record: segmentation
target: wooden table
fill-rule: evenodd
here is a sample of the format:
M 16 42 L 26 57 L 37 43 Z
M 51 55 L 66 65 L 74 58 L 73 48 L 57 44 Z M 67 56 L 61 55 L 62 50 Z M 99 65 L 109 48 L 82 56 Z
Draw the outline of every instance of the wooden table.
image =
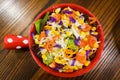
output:
M 120 0 L 0 0 L 0 80 L 28 80 L 30 79 L 35 80 L 39 79 L 40 80 L 120 80 Z M 34 61 L 32 58 L 28 49 L 20 50 L 8 50 L 4 49 L 3 44 L 3 40 L 4 36 L 10 33 L 14 34 L 18 34 L 22 35 L 27 36 L 30 28 L 30 26 L 33 21 L 38 14 L 45 9 L 50 6 L 54 4 L 58 4 L 59 3 L 75 3 L 84 7 L 88 9 L 94 14 L 96 15 L 96 16 L 100 21 L 102 25 L 105 37 L 105 41 L 104 50 L 101 58 L 99 62 L 96 66 L 96 67 L 86 74 L 85 75 L 74 78 L 62 78 L 51 75 L 42 70 Z

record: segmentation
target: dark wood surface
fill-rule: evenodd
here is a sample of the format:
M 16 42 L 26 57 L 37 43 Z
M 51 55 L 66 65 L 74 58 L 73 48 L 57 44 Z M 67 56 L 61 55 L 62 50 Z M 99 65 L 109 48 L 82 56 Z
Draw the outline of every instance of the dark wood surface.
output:
M 120 80 L 120 0 L 0 0 L 0 80 L 48 80 Z M 102 25 L 105 37 L 105 41 L 104 50 L 101 58 L 99 62 L 96 66 L 96 67 L 86 74 L 85 75 L 73 78 L 62 78 L 51 75 L 42 70 L 34 61 L 32 58 L 28 49 L 20 50 L 8 50 L 4 49 L 3 44 L 3 39 L 5 35 L 10 33 L 14 34 L 18 34 L 22 35 L 27 36 L 30 28 L 30 26 L 36 16 L 42 11 L 48 7 L 54 4 L 58 4 L 59 3 L 75 3 L 84 7 L 90 10 L 100 21 Z

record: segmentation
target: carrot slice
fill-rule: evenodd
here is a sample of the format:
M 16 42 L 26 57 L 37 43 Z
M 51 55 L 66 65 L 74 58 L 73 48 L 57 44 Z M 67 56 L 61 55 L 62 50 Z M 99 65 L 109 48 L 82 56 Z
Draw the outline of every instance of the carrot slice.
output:
M 97 42 L 96 38 L 94 36 L 90 35 L 88 37 L 88 42 L 91 48 L 92 47 L 93 48 L 95 43 Z
M 86 24 L 85 23 L 85 28 L 81 29 L 86 32 L 89 31 L 90 31 L 91 27 L 90 25 Z
M 83 64 L 87 63 L 86 62 L 86 55 L 84 54 L 76 53 L 76 58 L 78 61 L 79 62 Z

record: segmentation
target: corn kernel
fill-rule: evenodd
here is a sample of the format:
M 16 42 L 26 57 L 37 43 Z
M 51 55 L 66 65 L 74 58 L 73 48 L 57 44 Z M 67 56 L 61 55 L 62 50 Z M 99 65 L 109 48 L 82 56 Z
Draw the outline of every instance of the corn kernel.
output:
M 98 35 L 98 32 L 94 32 L 94 35 Z
M 80 33 L 80 37 L 81 35 L 84 39 L 86 35 L 86 33 L 82 31 L 81 31 Z
M 79 11 L 75 11 L 75 14 L 78 16 L 80 16 L 80 12 Z
M 85 45 L 85 50 L 90 50 L 90 46 L 88 44 L 86 47 Z
M 61 10 L 61 8 L 57 8 L 55 11 L 55 13 L 57 13 L 58 14 Z
M 80 24 L 83 24 L 84 22 L 84 20 L 82 19 L 80 19 L 78 20 Z
M 47 60 L 47 57 L 44 53 L 42 56 L 43 60 Z
M 94 46 L 94 48 L 98 48 L 99 47 L 98 43 L 95 43 Z
M 90 63 L 90 61 L 86 61 L 85 66 L 88 66 Z
M 82 54 L 86 54 L 86 52 L 83 48 L 80 53 Z
M 82 69 L 84 67 L 82 66 L 77 66 L 78 69 Z
M 67 31 L 66 30 L 66 35 L 69 36 L 71 36 L 71 32 Z
M 35 39 L 35 44 L 39 44 L 39 40 L 37 39 Z
M 85 41 L 88 41 L 88 38 L 84 38 Z
M 43 29 L 47 30 L 51 30 L 52 28 L 52 26 L 47 25 L 43 27 L 45 28 Z
M 92 27 L 92 29 L 90 30 L 95 31 L 96 29 L 96 27 Z

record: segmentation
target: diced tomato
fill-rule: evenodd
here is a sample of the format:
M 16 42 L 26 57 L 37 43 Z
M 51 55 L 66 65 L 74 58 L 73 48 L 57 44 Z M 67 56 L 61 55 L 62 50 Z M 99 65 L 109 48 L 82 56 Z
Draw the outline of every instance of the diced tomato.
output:
M 76 53 L 76 58 L 78 61 L 79 62 L 83 64 L 87 63 L 86 62 L 86 55 L 84 54 Z

